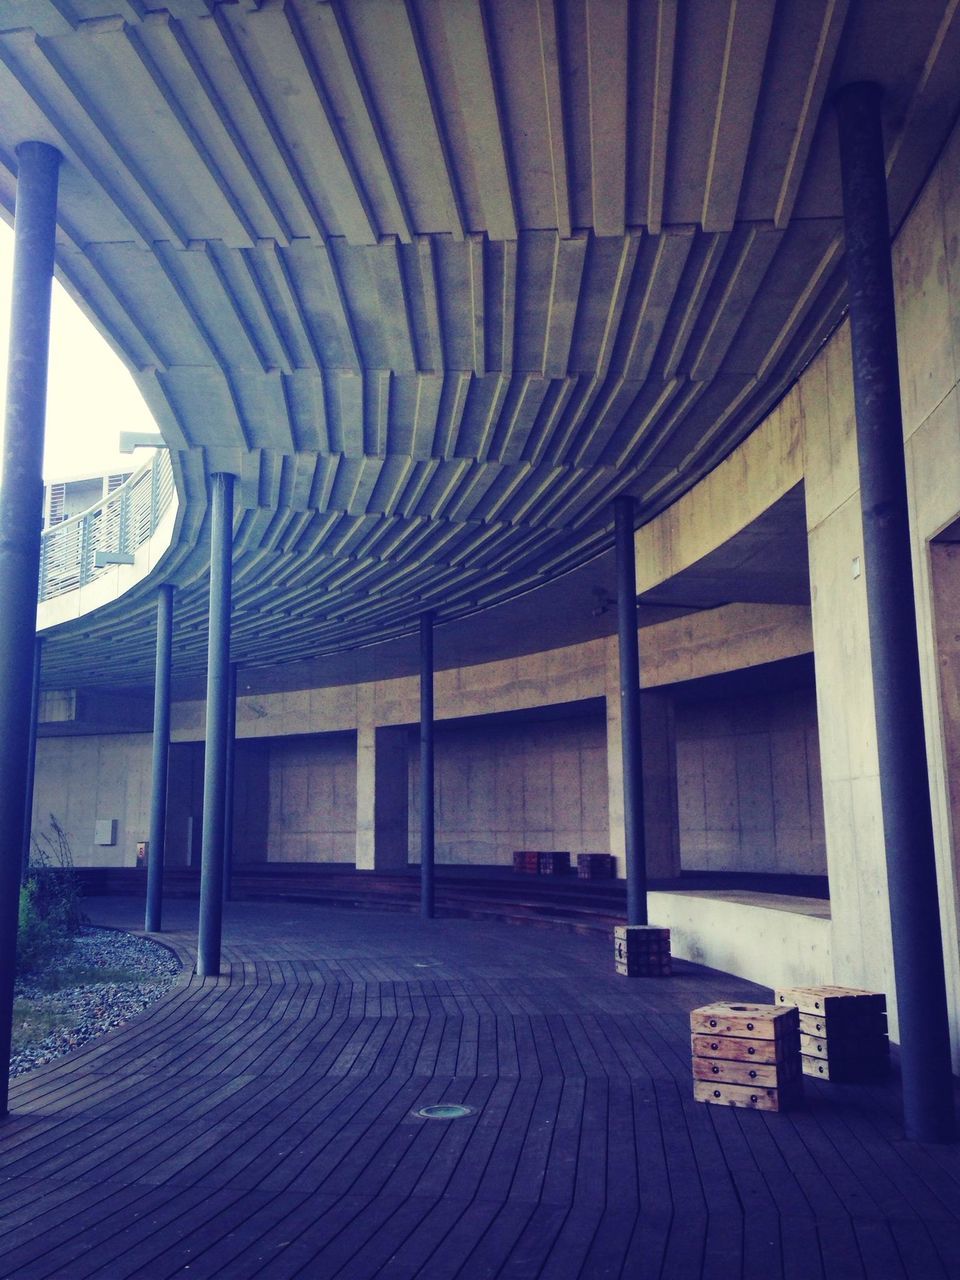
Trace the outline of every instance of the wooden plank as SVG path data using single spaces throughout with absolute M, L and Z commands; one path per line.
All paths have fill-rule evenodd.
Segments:
M 941 1279 L 956 1272 L 960 1245 L 960 1152 L 902 1143 L 895 1082 L 838 1089 L 810 1080 L 808 1106 L 783 1114 L 698 1105 L 692 1098 L 689 1011 L 693 1005 L 762 1003 L 759 988 L 685 965 L 677 983 L 627 987 L 609 971 L 609 931 L 593 936 L 511 929 L 491 918 L 430 929 L 405 916 L 263 901 L 231 904 L 225 943 L 230 968 L 217 982 L 190 981 L 144 1018 L 16 1086 L 25 1106 L 0 1131 L 0 1274 L 116 1280 L 186 1271 L 199 1279 L 342 1273 L 358 1279 L 411 1275 L 642 1275 L 797 1280 L 882 1275 Z M 461 1099 L 476 1109 L 465 1121 L 429 1122 L 413 1115 L 419 1104 Z M 769 1063 L 753 1055 L 720 1060 L 736 1071 L 775 1067 L 778 1042 L 709 1035 L 707 1041 L 774 1047 Z M 136 906 L 117 899 L 103 906 L 104 923 L 136 921 Z M 191 929 L 195 907 L 172 899 L 169 914 Z
M 744 1002 L 736 1004 L 719 1003 L 692 1010 L 690 1017 L 690 1029 L 693 1034 L 706 1034 L 715 1033 L 719 1035 L 762 1040 L 767 1040 L 788 1037 L 798 1029 L 798 1017 L 796 1009 Z

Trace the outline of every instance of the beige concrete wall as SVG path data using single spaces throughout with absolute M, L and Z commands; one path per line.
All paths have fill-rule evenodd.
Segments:
M 641 594 L 696 563 L 759 516 L 803 478 L 803 427 L 797 399 L 789 395 L 746 441 L 687 494 L 665 512 L 639 530 L 635 540 L 637 585 Z
M 331 737 L 276 739 L 270 742 L 266 758 L 268 773 L 268 819 L 264 845 L 258 857 L 273 862 L 295 861 L 354 862 L 357 828 L 356 751 L 354 741 L 346 734 Z
M 95 736 L 43 737 L 38 741 L 32 828 L 35 836 L 49 831 L 49 817 L 52 812 L 66 832 L 76 865 L 99 866 L 135 866 L 137 842 L 148 839 L 150 798 L 151 736 L 140 733 Z M 117 820 L 116 845 L 103 847 L 93 842 L 96 820 Z
M 891 1000 L 891 1029 L 896 1033 L 892 959 L 865 588 L 848 325 L 842 326 L 767 420 L 716 470 L 669 511 L 639 532 L 635 541 L 640 589 L 652 587 L 702 558 L 803 478 L 806 504 L 826 843 L 832 906 L 831 948 L 821 953 L 824 980 L 885 990 Z M 951 605 L 932 568 L 931 539 L 960 516 L 960 129 L 954 135 L 893 249 L 919 636 L 946 965 L 956 1059 L 960 1066 L 960 956 L 957 914 L 960 885 L 951 800 L 960 764 L 954 745 L 952 689 L 960 680 L 956 647 L 949 639 Z
M 649 899 L 650 918 L 671 929 L 671 950 L 675 956 L 746 978 L 768 987 L 820 984 L 832 968 L 831 949 L 833 938 L 828 903 L 802 898 L 780 898 L 767 894 L 652 892 Z
M 676 709 L 677 775 L 680 853 L 682 869 L 822 875 L 827 872 L 815 699 L 811 690 L 682 705 Z
M 489 721 L 483 725 L 442 725 L 437 728 L 435 746 L 436 862 L 510 864 L 514 849 L 553 849 L 579 852 L 608 850 L 605 730 L 602 718 L 577 718 L 526 724 Z M 410 781 L 410 862 L 419 862 L 419 758 L 413 758 Z
M 953 581 L 944 559 L 937 576 L 931 540 L 960 516 L 960 213 L 960 131 L 958 127 L 895 246 L 894 275 L 897 299 L 901 380 L 903 387 L 907 472 L 913 532 L 913 550 L 925 715 L 947 970 L 948 996 L 954 1019 L 955 1063 L 960 1070 L 960 940 L 957 920 L 960 897 L 960 837 L 950 799 L 960 785 L 960 755 L 957 750 L 957 710 L 953 692 L 960 677 L 960 664 L 951 618 L 957 608 Z
M 394 871 L 406 868 L 408 861 L 408 795 L 412 733 L 404 726 L 377 727 L 369 726 L 358 730 L 356 750 L 356 828 L 355 859 L 357 868 L 363 870 Z

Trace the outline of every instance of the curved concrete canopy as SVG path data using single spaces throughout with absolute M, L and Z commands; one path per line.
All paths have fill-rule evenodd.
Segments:
M 898 225 L 943 141 L 960 103 L 960 19 L 940 0 L 880 0 L 602 0 L 239 0 L 0 0 L 0 202 L 13 208 L 17 142 L 40 137 L 63 152 L 58 273 L 133 368 L 173 453 L 184 510 L 166 574 L 179 583 L 177 668 L 196 671 L 205 660 L 205 476 L 220 469 L 240 475 L 235 561 L 234 657 L 249 664 L 288 660 L 402 634 L 427 607 L 450 620 L 532 589 L 586 562 L 610 544 L 609 500 L 627 491 L 647 520 L 727 454 L 781 395 L 842 314 L 844 285 L 831 89 L 852 79 L 873 78 L 886 87 L 891 210 Z M 144 677 L 151 664 L 150 592 L 145 587 L 79 625 L 58 629 L 47 646 L 47 679 Z M 98 660 L 87 641 L 110 637 Z

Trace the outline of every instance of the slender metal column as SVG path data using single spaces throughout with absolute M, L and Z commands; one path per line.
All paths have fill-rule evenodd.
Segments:
M 161 931 L 163 874 L 164 863 L 170 729 L 170 691 L 173 617 L 173 587 L 167 583 L 159 587 L 157 603 L 157 626 L 150 819 L 145 920 L 145 932 Z
M 218 472 L 212 478 L 209 628 L 201 860 L 201 878 L 197 973 L 201 976 L 217 976 L 220 971 L 223 895 L 223 863 L 227 777 L 228 697 L 232 569 L 232 539 L 234 476 Z
M 223 898 L 224 902 L 231 900 L 232 890 L 236 755 L 236 708 L 238 663 L 231 663 L 229 668 L 228 685 L 228 707 L 226 771 L 226 789 L 224 811 L 224 853 Z
M 618 638 L 627 898 L 627 922 L 630 926 L 647 924 L 646 861 L 643 802 L 642 759 L 640 720 L 640 687 L 636 600 L 636 582 L 634 540 L 634 503 L 632 497 L 622 496 L 614 499 L 618 622 Z
M 21 865 L 21 883 L 25 879 L 29 869 L 31 843 L 38 727 L 43 639 L 39 635 L 35 640 L 27 762 L 27 773 L 24 792 L 24 824 Z
M 428 612 L 420 617 L 420 814 L 421 836 L 421 914 L 423 918 L 433 918 L 435 913 L 434 876 L 435 813 L 434 804 L 434 685 L 433 614 Z
M 886 185 L 879 86 L 860 83 L 842 89 L 835 100 L 840 130 L 840 148 L 867 601 L 894 961 L 900 1027 L 904 1118 L 907 1137 L 925 1141 L 950 1140 L 955 1131 L 945 982 L 918 655 Z
M 27 141 L 17 148 L 19 167 L 15 220 L 15 242 L 5 430 L 2 447 L 2 487 L 0 491 L 0 781 L 0 1115 L 7 1114 L 11 1028 L 29 734 L 32 677 L 34 665 L 42 508 L 42 472 L 51 289 L 54 259 L 59 153 L 47 144 Z

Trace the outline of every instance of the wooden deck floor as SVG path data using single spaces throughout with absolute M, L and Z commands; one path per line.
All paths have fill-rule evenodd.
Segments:
M 16 1083 L 12 1117 L 0 1127 L 0 1277 L 191 1277 L 426 1278 L 586 1277 L 838 1280 L 885 1277 L 950 1280 L 960 1275 L 960 1148 L 908 1144 L 900 1138 L 896 1086 L 868 1089 L 811 1082 L 803 1111 L 769 1115 L 694 1104 L 691 1095 L 687 1011 L 716 999 L 758 997 L 757 987 L 685 964 L 671 980 L 616 978 L 604 939 L 460 920 L 436 920 L 296 904 L 241 903 L 229 909 L 223 977 L 188 981 L 133 1024 Z M 168 903 L 168 939 L 190 963 L 196 904 Z M 139 904 L 103 899 L 90 907 L 94 919 L 137 927 Z M 461 1101 L 477 1109 L 468 1119 L 432 1122 L 412 1114 L 424 1104 Z

